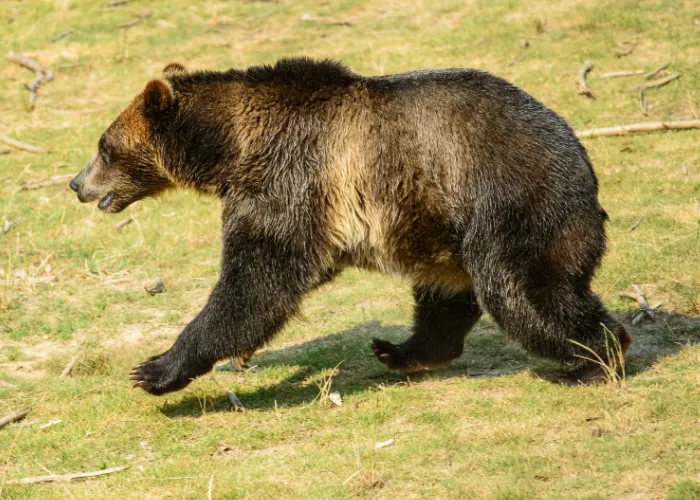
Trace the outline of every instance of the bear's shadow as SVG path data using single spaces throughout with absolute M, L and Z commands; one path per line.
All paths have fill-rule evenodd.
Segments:
M 506 338 L 489 320 L 482 319 L 469 335 L 464 354 L 450 364 L 432 371 L 407 375 L 389 370 L 375 358 L 370 347 L 371 339 L 375 337 L 401 343 L 410 333 L 410 327 L 383 325 L 376 321 L 365 322 L 347 330 L 276 350 L 265 351 L 252 359 L 253 370 L 264 371 L 270 369 L 295 367 L 295 371 L 280 382 L 270 385 L 262 384 L 252 392 L 245 392 L 239 395 L 247 409 L 273 411 L 275 407 L 293 407 L 311 403 L 319 396 L 319 388 L 315 382 L 320 380 L 322 370 L 340 366 L 338 373 L 333 377 L 332 389 L 345 397 L 374 388 L 404 384 L 415 381 L 461 377 L 476 378 L 505 376 L 528 370 L 536 377 L 546 378 L 561 367 L 528 355 L 515 343 Z M 626 377 L 633 377 L 647 370 L 659 360 L 677 353 L 685 346 L 700 341 L 700 318 L 674 314 L 657 313 L 655 322 L 646 322 L 636 327 L 629 325 L 634 312 L 629 311 L 618 314 L 633 338 L 626 362 Z M 192 392 L 177 401 L 165 403 L 161 409 L 162 413 L 170 418 L 197 417 L 203 414 L 202 399 Z M 206 412 L 231 411 L 232 405 L 225 394 L 206 401 Z M 216 371 L 230 370 L 230 365 L 219 366 Z M 249 377 L 255 374 L 239 373 L 239 377 Z

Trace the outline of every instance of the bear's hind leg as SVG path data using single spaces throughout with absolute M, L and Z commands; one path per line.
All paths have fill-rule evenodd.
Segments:
M 609 375 L 599 362 L 619 370 L 631 339 L 623 327 L 606 309 L 590 288 L 590 282 L 597 259 L 595 255 L 576 271 L 574 266 L 561 261 L 554 262 L 534 249 L 529 253 L 512 245 L 500 245 L 493 237 L 489 246 L 469 249 L 465 254 L 475 291 L 484 310 L 491 315 L 500 328 L 512 338 L 519 341 L 526 350 L 539 356 L 561 362 L 568 370 L 571 381 L 592 382 L 601 381 Z
M 373 350 L 378 359 L 392 369 L 397 369 L 405 373 L 436 368 L 462 355 L 466 335 L 481 316 L 481 311 L 472 292 L 464 292 L 448 294 L 420 286 L 414 286 L 415 316 L 414 334 L 402 344 L 396 345 L 388 341 L 377 339 L 373 339 Z

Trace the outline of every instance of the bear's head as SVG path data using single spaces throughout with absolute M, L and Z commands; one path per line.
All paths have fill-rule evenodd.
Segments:
M 143 92 L 136 96 L 127 108 L 118 117 L 100 137 L 96 156 L 88 162 L 70 183 L 71 189 L 76 192 L 79 200 L 84 203 L 99 200 L 98 208 L 105 212 L 116 213 L 123 210 L 132 203 L 146 197 L 155 195 L 173 186 L 164 165 L 163 151 L 157 139 L 159 128 L 176 114 L 178 105 L 177 100 L 169 84 L 162 80 L 154 80 L 149 82 Z M 185 70 L 178 64 L 169 64 L 163 72 L 165 78 Z

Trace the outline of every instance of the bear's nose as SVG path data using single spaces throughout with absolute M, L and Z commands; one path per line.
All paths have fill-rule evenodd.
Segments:
M 77 176 L 72 179 L 69 185 L 72 190 L 77 193 L 80 187 L 79 180 L 80 174 L 77 175 Z

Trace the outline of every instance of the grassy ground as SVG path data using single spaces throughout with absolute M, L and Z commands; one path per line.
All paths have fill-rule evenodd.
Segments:
M 17 498 L 120 498 L 205 497 L 210 487 L 214 498 L 291 497 L 700 498 L 700 367 L 700 135 L 694 131 L 586 140 L 600 180 L 602 204 L 610 214 L 608 255 L 595 282 L 595 289 L 629 326 L 636 305 L 617 294 L 639 283 L 652 304 L 662 302 L 656 321 L 628 327 L 636 340 L 628 360 L 626 383 L 619 386 L 563 387 L 542 380 L 552 366 L 527 356 L 484 319 L 469 339 L 467 354 L 447 368 L 410 378 L 386 371 L 370 354 L 369 338 L 403 339 L 408 333 L 411 309 L 409 287 L 400 280 L 351 270 L 304 302 L 304 317 L 293 321 L 246 374 L 222 367 L 181 392 L 158 399 L 130 389 L 126 375 L 133 364 L 167 347 L 203 304 L 217 275 L 219 249 L 219 203 L 184 192 L 136 204 L 116 218 L 79 204 L 64 184 L 19 192 L 26 182 L 76 172 L 94 152 L 98 136 L 130 99 L 172 59 L 200 68 L 242 67 L 297 54 L 337 58 L 364 74 L 382 74 L 417 68 L 463 66 L 483 68 L 510 79 L 562 114 L 577 129 L 649 120 L 697 117 L 700 112 L 700 12 L 691 0 L 445 1 L 301 1 L 161 2 L 134 0 L 118 7 L 85 0 L 7 0 L 0 4 L 0 51 L 30 54 L 55 71 L 55 80 L 40 89 L 35 110 L 27 107 L 29 71 L 8 62 L 0 63 L 0 132 L 52 149 L 51 154 L 35 155 L 0 147 L 0 233 L 5 221 L 22 220 L 0 237 L 0 415 L 29 404 L 35 408 L 25 421 L 0 429 L 0 497 Z M 649 91 L 650 116 L 642 117 L 632 87 L 642 78 L 600 79 L 601 71 L 654 68 L 667 61 L 683 76 L 666 87 Z M 127 471 L 79 483 L 18 486 L 7 481 L 27 476 L 95 470 L 129 464 Z M 586 58 L 597 65 L 588 78 L 596 100 L 576 95 L 575 73 Z M 319 397 L 318 383 L 332 376 L 332 388 L 345 399 L 342 408 L 329 408 Z M 142 287 L 157 275 L 163 276 L 168 291 L 153 298 Z M 224 389 L 233 388 L 247 408 L 247 413 L 232 413 Z M 153 14 L 128 30 L 116 27 L 147 9 Z M 73 378 L 59 379 L 63 366 L 78 353 Z M 630 56 L 617 57 L 627 42 L 638 43 Z M 135 221 L 117 233 L 115 224 L 129 216 Z M 52 44 L 51 38 L 71 28 L 72 35 Z M 394 445 L 375 450 L 375 443 L 391 439 Z

